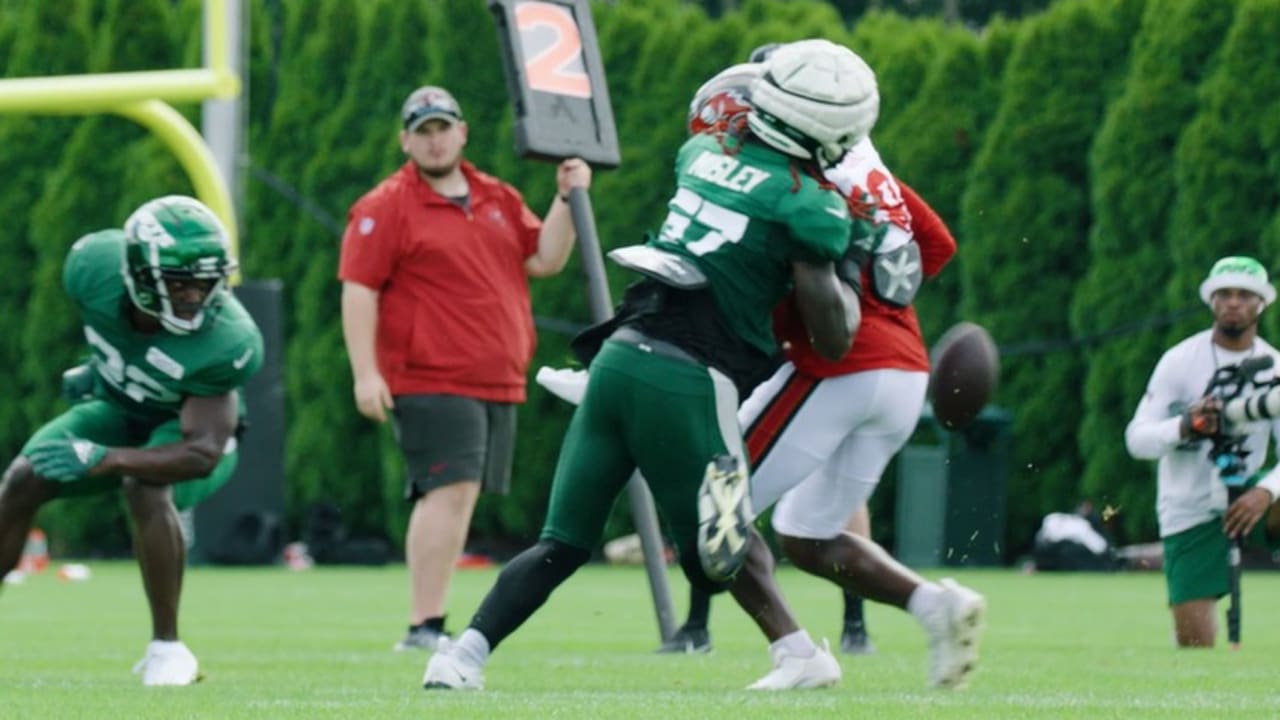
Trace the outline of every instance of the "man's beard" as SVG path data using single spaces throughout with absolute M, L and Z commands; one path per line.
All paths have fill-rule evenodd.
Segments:
M 460 164 L 461 158 L 456 156 L 453 161 L 439 167 L 431 167 L 425 166 L 420 163 L 416 163 L 418 169 L 421 174 L 434 179 L 440 179 L 448 176 L 454 172 Z
M 1219 331 L 1226 337 L 1234 339 L 1242 336 L 1252 327 L 1256 324 L 1256 320 L 1254 323 L 1249 323 L 1236 325 L 1234 324 L 1230 325 L 1222 324 L 1218 326 Z

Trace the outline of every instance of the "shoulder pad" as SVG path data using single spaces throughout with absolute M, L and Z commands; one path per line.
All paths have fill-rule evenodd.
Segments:
M 683 257 L 646 245 L 631 245 L 610 251 L 607 256 L 619 265 L 640 273 L 670 286 L 685 290 L 699 289 L 707 286 L 708 280 L 704 273 L 691 261 Z
M 919 289 L 923 278 L 922 267 L 918 245 L 913 240 L 892 251 L 876 254 L 871 262 L 872 286 L 877 298 L 893 307 L 906 307 L 910 305 Z

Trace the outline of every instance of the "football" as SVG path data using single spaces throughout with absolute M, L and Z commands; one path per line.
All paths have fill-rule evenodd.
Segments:
M 930 355 L 931 370 L 928 396 L 932 406 L 934 416 L 943 427 L 949 430 L 961 429 L 973 421 L 995 391 L 999 373 L 999 358 L 996 346 L 990 335 L 983 327 L 971 322 L 960 322 L 948 329 L 934 345 Z

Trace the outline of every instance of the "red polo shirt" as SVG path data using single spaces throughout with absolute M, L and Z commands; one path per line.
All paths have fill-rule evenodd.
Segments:
M 469 185 L 469 207 L 465 210 L 433 190 L 419 175 L 413 163 L 408 162 L 351 206 L 340 252 L 339 279 L 364 285 L 379 292 L 376 351 L 379 368 L 393 395 L 416 394 L 451 394 L 498 402 L 522 402 L 525 398 L 526 371 L 536 343 L 524 261 L 536 251 L 541 222 L 514 188 L 464 162 L 460 165 Z

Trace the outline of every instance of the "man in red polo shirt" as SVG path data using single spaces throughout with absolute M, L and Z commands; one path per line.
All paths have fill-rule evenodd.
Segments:
M 556 170 L 558 192 L 542 221 L 525 205 L 519 191 L 462 160 L 468 132 L 457 102 L 445 89 L 428 86 L 413 91 L 402 105 L 399 141 L 409 160 L 351 206 L 341 248 L 339 278 L 343 281 L 342 325 L 354 381 L 354 398 L 360 414 L 381 423 L 390 415 L 407 470 L 406 498 L 413 503 L 405 544 L 411 591 L 410 629 L 395 649 L 434 648 L 444 634 L 444 607 L 454 564 L 463 547 L 479 491 L 505 493 L 509 484 L 515 429 L 515 405 L 525 400 L 526 369 L 535 345 L 527 278 L 558 274 L 567 261 L 575 236 L 566 197 L 572 187 L 589 188 L 592 171 L 582 159 L 565 159 Z

